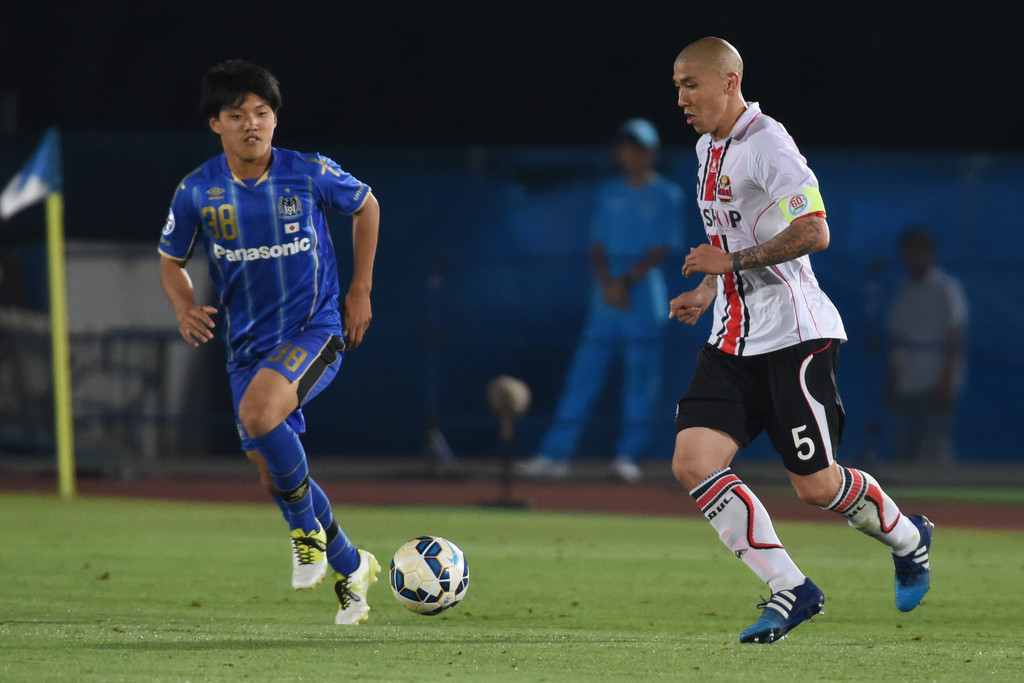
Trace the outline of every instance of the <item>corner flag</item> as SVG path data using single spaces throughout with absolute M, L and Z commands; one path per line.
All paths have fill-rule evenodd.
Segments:
M 23 168 L 0 194 L 0 220 L 6 220 L 25 208 L 46 199 L 46 228 L 54 391 L 55 435 L 59 490 L 63 497 L 74 497 L 77 488 L 73 434 L 70 358 L 66 288 L 66 272 L 64 252 L 64 206 L 63 202 L 60 140 L 57 128 L 50 128 L 45 134 L 39 147 Z
M 62 191 L 62 176 L 59 133 L 56 128 L 50 128 L 45 134 L 39 147 L 21 170 L 8 184 L 0 194 L 0 220 L 7 220 L 20 211 L 44 199 L 51 193 Z

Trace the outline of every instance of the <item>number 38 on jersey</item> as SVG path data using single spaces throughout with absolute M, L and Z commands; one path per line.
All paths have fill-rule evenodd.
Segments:
M 218 206 L 203 206 L 200 212 L 208 229 L 209 235 L 214 239 L 232 240 L 238 238 L 238 230 L 235 210 L 233 204 L 225 204 Z

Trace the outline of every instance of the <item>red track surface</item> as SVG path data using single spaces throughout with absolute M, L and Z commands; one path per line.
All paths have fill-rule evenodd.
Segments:
M 472 506 L 525 503 L 533 509 L 695 517 L 699 515 L 695 504 L 680 486 L 667 482 L 632 485 L 602 481 L 516 482 L 505 492 L 497 482 L 482 480 L 409 479 L 383 478 L 335 480 L 317 478 L 334 504 L 399 505 L 459 505 Z M 250 502 L 270 502 L 254 478 L 159 477 L 128 480 L 109 478 L 82 478 L 78 483 L 79 494 L 156 499 Z M 913 500 L 902 504 L 906 513 L 923 513 L 940 526 L 1024 530 L 1024 505 Z M 755 488 L 773 518 L 782 520 L 840 522 L 832 514 L 800 502 L 792 492 L 769 487 L 762 490 Z M 19 475 L 5 477 L 0 483 L 0 491 L 57 491 L 54 479 L 48 476 Z

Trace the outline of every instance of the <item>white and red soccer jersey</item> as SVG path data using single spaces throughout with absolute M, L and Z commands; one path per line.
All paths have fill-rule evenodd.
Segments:
M 730 136 L 716 144 L 708 133 L 697 141 L 698 171 L 697 200 L 709 242 L 731 253 L 769 241 L 801 215 L 824 210 L 816 178 L 783 125 L 761 113 L 758 103 L 750 103 L 735 125 Z M 838 310 L 819 287 L 807 255 L 775 266 L 749 269 L 720 276 L 709 343 L 732 355 L 754 355 L 770 352 L 814 338 L 847 339 Z

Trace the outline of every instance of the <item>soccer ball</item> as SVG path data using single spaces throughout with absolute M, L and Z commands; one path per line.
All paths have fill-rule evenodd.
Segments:
M 425 615 L 436 615 L 458 604 L 465 596 L 470 578 L 468 564 L 463 553 L 454 543 L 437 536 L 420 536 L 405 543 L 396 551 L 390 567 L 390 585 L 397 600 L 411 611 Z

